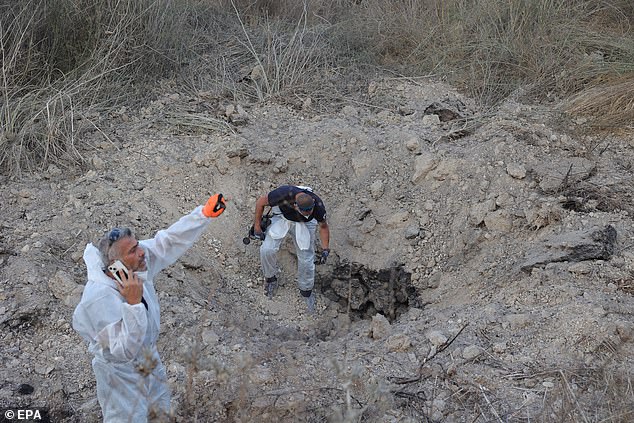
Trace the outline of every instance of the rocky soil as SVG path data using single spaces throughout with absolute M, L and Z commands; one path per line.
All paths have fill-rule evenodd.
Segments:
M 455 422 L 524 421 L 634 421 L 634 145 L 629 137 L 586 132 L 582 120 L 566 122 L 546 108 L 509 101 L 494 111 L 479 111 L 474 102 L 439 82 L 390 79 L 370 83 L 362 99 L 321 113 L 305 98 L 295 104 L 268 103 L 251 106 L 226 103 L 202 93 L 192 98 L 172 89 L 141 110 L 122 110 L 102 118 L 100 129 L 87 125 L 80 134 L 85 167 L 54 165 L 20 179 L 2 178 L 0 238 L 0 406 L 48 406 L 54 422 L 92 422 L 101 419 L 87 347 L 71 327 L 71 315 L 85 284 L 84 247 L 113 226 L 132 226 L 139 238 L 150 237 L 219 191 L 231 199 L 227 210 L 180 261 L 168 269 L 155 281 L 162 305 L 162 331 L 159 346 L 173 392 L 176 422 L 284 421 Z M 257 196 L 285 183 L 311 185 L 327 204 L 331 233 L 331 260 L 317 269 L 318 311 L 309 316 L 296 287 L 293 248 L 280 253 L 282 276 L 277 298 L 264 297 L 257 242 L 243 245 Z

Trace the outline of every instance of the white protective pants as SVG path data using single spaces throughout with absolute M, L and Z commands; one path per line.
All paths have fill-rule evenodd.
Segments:
M 314 258 L 314 249 L 316 228 L 318 223 L 314 218 L 310 221 L 303 224 L 306 226 L 310 235 L 310 242 L 308 248 L 303 250 L 299 246 L 296 237 L 296 225 L 291 223 L 288 233 L 292 236 L 295 246 L 298 266 L 297 271 L 298 286 L 300 290 L 305 291 L 313 290 L 314 284 L 314 273 L 315 269 Z M 260 248 L 260 255 L 262 268 L 265 278 L 276 276 L 278 268 L 277 255 L 284 237 L 276 239 L 269 234 L 269 229 L 275 225 L 277 221 L 285 218 L 281 215 L 275 214 L 275 207 L 274 210 L 274 215 L 267 231 L 265 239 Z
M 97 385 L 97 397 L 102 409 L 104 422 L 128 423 L 137 422 L 147 422 L 148 412 L 168 413 L 170 409 L 170 391 L 168 384 L 166 370 L 160 360 L 158 353 L 155 346 L 153 351 L 149 351 L 146 359 L 139 360 L 139 364 L 149 366 L 153 360 L 156 366 L 150 375 L 140 375 L 138 371 L 130 373 L 130 363 L 113 363 L 104 361 L 98 358 L 93 358 L 92 365 L 95 373 Z

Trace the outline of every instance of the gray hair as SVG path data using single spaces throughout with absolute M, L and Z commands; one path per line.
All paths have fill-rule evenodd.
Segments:
M 118 252 L 115 248 L 112 248 L 116 242 L 124 238 L 133 237 L 133 233 L 131 229 L 126 227 L 127 228 L 114 228 L 105 234 L 98 242 L 97 247 L 101 255 L 105 267 L 112 261 L 117 258 Z

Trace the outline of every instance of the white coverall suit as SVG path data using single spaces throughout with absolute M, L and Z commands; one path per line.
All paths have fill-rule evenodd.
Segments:
M 211 220 L 202 214 L 201 205 L 165 230 L 158 231 L 153 239 L 138 241 L 145 252 L 147 271 L 136 273 L 143 282 L 143 298 L 147 304 L 147 310 L 143 303 L 129 305 L 119 292 L 115 281 L 104 273 L 105 266 L 98 249 L 90 243 L 85 247 L 84 255 L 88 278 L 81 300 L 73 313 L 73 327 L 89 344 L 89 350 L 94 356 L 92 364 L 97 384 L 97 395 L 102 410 L 104 422 L 120 422 L 133 423 L 146 422 L 148 411 L 154 407 L 166 411 L 170 411 L 170 392 L 165 368 L 160 360 L 156 345 L 160 329 L 160 309 L 153 281 L 158 272 L 171 265 L 194 244 Z M 138 365 L 151 369 L 151 374 L 144 375 L 139 372 Z M 149 362 L 154 360 L 156 365 L 153 369 Z
M 298 270 L 297 274 L 298 286 L 300 290 L 309 291 L 313 289 L 314 285 L 314 275 L 315 271 L 314 256 L 315 233 L 318 223 L 314 218 L 307 222 L 295 222 L 287 220 L 282 214 L 279 208 L 276 206 L 271 209 L 273 215 L 270 226 L 266 231 L 266 237 L 260 248 L 260 255 L 263 271 L 265 278 L 276 276 L 278 268 L 277 260 L 276 256 L 283 240 L 289 232 L 292 236 L 295 244 L 296 250 Z

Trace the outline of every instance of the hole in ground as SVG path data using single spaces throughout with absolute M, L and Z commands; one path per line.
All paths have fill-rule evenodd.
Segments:
M 333 269 L 332 273 L 316 275 L 318 284 L 321 288 L 322 294 L 340 305 L 342 312 L 347 312 L 349 307 L 351 320 L 370 319 L 377 313 L 382 313 L 391 323 L 411 307 L 418 303 L 418 292 L 411 282 L 411 273 L 405 271 L 402 265 L 396 264 L 388 268 L 377 271 L 369 269 L 358 263 L 339 262 Z

